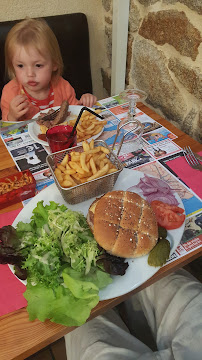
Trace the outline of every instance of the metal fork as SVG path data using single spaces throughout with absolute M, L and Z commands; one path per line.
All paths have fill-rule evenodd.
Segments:
M 12 125 L 6 126 L 2 126 L 3 122 L 4 121 L 0 121 L 0 130 L 1 134 L 4 134 L 10 131 L 12 131 L 27 125 L 33 122 L 37 121 L 37 118 L 33 118 L 25 121 L 19 121 L 19 122 Z M 56 110 L 55 110 L 51 113 L 50 114 L 46 114 L 42 119 L 43 121 L 48 120 L 50 121 L 55 119 L 60 110 L 60 108 Z
M 193 152 L 189 146 L 188 146 L 183 149 L 182 148 L 184 156 L 187 162 L 192 168 L 197 170 L 202 171 L 202 165 L 196 157 Z
M 58 108 L 58 109 L 53 111 L 52 113 L 44 115 L 42 119 L 43 120 L 54 120 L 59 112 L 60 112 L 60 108 Z M 40 114 L 43 115 L 43 113 Z

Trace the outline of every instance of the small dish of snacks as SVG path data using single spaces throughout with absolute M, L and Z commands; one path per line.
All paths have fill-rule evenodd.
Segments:
M 92 140 L 88 143 L 87 141 L 83 141 L 82 144 L 74 147 L 51 154 L 47 156 L 47 163 L 53 175 L 56 184 L 64 199 L 71 204 L 76 204 L 106 192 L 111 191 L 117 179 L 124 166 L 103 140 Z
M 0 209 L 27 199 L 32 197 L 35 196 L 36 182 L 30 170 L 23 170 L 25 171 L 15 173 L 15 174 L 5 177 L 0 179 Z

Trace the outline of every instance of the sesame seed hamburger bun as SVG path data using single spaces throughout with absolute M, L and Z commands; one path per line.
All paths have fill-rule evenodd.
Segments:
M 133 258 L 143 256 L 149 253 L 156 244 L 158 239 L 158 228 L 155 215 L 149 203 L 135 193 L 127 191 L 112 191 L 97 199 L 91 204 L 87 216 L 87 220 L 96 240 L 101 247 L 111 254 L 117 256 L 127 258 Z

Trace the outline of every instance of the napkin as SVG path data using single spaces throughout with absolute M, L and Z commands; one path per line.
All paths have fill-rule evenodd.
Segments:
M 1 214 L 0 215 L 0 227 L 2 227 L 8 225 L 12 225 L 13 222 L 19 213 L 22 209 L 21 208 L 19 209 L 13 210 L 13 211 Z
M 27 302 L 23 296 L 23 294 L 26 290 L 26 286 L 19 281 L 14 275 L 11 271 L 8 265 L 4 265 L 0 264 L 0 290 L 1 288 L 0 295 L 0 316 L 4 315 L 26 306 Z M 0 214 L 0 227 L 7 225 L 11 225 L 18 214 L 22 209 L 18 209 L 7 213 Z
M 26 290 L 26 286 L 17 279 L 11 271 L 8 265 L 4 265 L 0 264 L 0 285 L 1 289 L 0 294 L 0 316 L 1 316 L 19 309 L 25 307 L 27 304 L 27 302 L 23 296 L 23 294 Z
M 201 198 L 202 198 L 202 188 L 201 184 L 202 182 L 202 172 L 193 168 L 189 166 L 184 157 L 185 156 L 180 156 L 175 158 L 172 160 L 170 160 L 165 164 L 176 173 L 181 180 Z M 202 151 L 197 154 L 202 155 Z

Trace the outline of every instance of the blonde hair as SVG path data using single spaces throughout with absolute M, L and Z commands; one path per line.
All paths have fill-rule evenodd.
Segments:
M 12 27 L 7 36 L 5 44 L 5 62 L 6 70 L 10 79 L 15 78 L 15 72 L 13 67 L 12 60 L 14 55 L 16 44 L 27 48 L 31 46 L 35 47 L 42 56 L 47 57 L 47 53 L 51 58 L 53 64 L 57 66 L 57 70 L 52 72 L 52 81 L 57 81 L 62 74 L 63 70 L 63 62 L 62 58 L 61 53 L 57 39 L 55 35 L 44 19 L 35 19 L 27 18 L 19 22 Z

